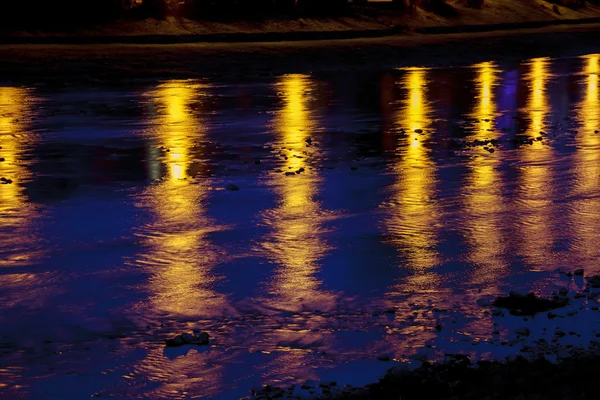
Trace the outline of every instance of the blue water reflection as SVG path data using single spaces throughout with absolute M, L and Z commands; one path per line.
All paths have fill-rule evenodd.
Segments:
M 288 384 L 313 379 L 350 376 L 352 365 L 366 366 L 376 376 L 386 368 L 374 361 L 381 353 L 406 362 L 417 354 L 435 358 L 454 351 L 502 356 L 507 354 L 498 337 L 510 330 L 481 309 L 482 300 L 512 290 L 535 290 L 546 295 L 564 283 L 556 268 L 582 269 L 597 274 L 600 198 L 600 55 L 569 59 L 535 59 L 514 65 L 487 61 L 467 68 L 411 68 L 381 72 L 328 75 L 285 75 L 270 80 L 233 83 L 179 80 L 113 90 L 57 91 L 40 88 L 0 88 L 0 230 L 0 353 L 0 394 L 13 398 L 106 396 L 147 398 L 208 396 L 227 398 L 244 396 L 252 385 L 263 383 Z M 211 333 L 211 346 L 173 351 L 164 348 L 163 339 L 198 327 Z

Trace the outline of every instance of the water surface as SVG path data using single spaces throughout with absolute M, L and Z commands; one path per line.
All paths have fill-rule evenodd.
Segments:
M 600 129 L 599 54 L 569 59 L 534 59 L 518 64 L 487 62 L 464 68 L 410 68 L 377 73 L 351 73 L 331 75 L 287 75 L 251 82 L 167 81 L 152 85 L 82 90 L 54 90 L 41 87 L 0 87 L 0 176 L 13 182 L 0 186 L 0 394 L 12 398 L 80 398 L 92 395 L 121 398 L 234 398 L 246 395 L 253 385 L 268 383 L 286 385 L 310 379 L 332 379 L 360 384 L 378 378 L 391 364 L 375 360 L 382 353 L 400 362 L 439 358 L 452 351 L 499 358 L 517 352 L 499 344 L 513 332 L 480 306 L 483 300 L 513 290 L 548 294 L 566 282 L 554 270 L 584 268 L 587 274 L 600 272 Z M 211 333 L 211 347 L 164 349 L 163 339 L 195 327 Z M 587 325 L 600 327 L 596 318 Z

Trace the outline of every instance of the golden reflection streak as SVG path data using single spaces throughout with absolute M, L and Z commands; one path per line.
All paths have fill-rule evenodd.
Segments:
M 151 122 L 150 136 L 156 138 L 156 145 L 164 148 L 161 157 L 166 167 L 163 179 L 150 186 L 142 196 L 142 206 L 151 209 L 155 217 L 153 222 L 143 227 L 140 233 L 148 252 L 137 257 L 136 264 L 149 272 L 150 299 L 147 312 L 153 318 L 182 316 L 195 318 L 221 316 L 226 305 L 225 297 L 212 289 L 217 279 L 211 271 L 217 260 L 216 252 L 206 236 L 214 227 L 214 223 L 206 216 L 204 204 L 208 194 L 208 185 L 204 183 L 193 183 L 190 174 L 194 143 L 200 140 L 204 134 L 202 123 L 192 108 L 204 86 L 187 81 L 171 81 L 159 85 L 147 95 L 157 111 L 157 115 Z M 222 386 L 223 374 L 222 368 L 214 368 L 206 373 L 197 371 L 197 366 L 203 363 L 204 353 L 179 357 L 169 362 L 162 354 L 162 348 L 152 348 L 146 359 L 136 366 L 136 370 L 148 375 L 152 381 L 169 382 L 156 388 L 156 396 L 161 397 L 195 386 L 202 387 L 206 394 Z M 155 171 L 161 168 L 149 166 Z
M 570 214 L 573 218 L 573 233 L 574 241 L 581 251 L 575 253 L 595 260 L 599 252 L 593 244 L 597 239 L 600 214 L 600 204 L 596 196 L 600 191 L 600 134 L 595 132 L 600 130 L 600 91 L 598 87 L 600 70 L 600 55 L 595 54 L 586 57 L 585 74 L 586 72 L 585 95 L 579 106 L 579 118 L 582 123 L 582 128 L 576 137 L 577 149 L 575 157 L 576 166 L 575 170 L 576 174 L 575 194 L 577 199 L 574 205 L 574 210 Z M 581 266 L 588 265 L 590 259 L 583 259 Z
M 519 188 L 520 201 L 525 205 L 519 212 L 523 217 L 520 234 L 521 256 L 531 265 L 537 268 L 547 267 L 549 258 L 551 256 L 554 239 L 551 223 L 551 197 L 553 182 L 552 171 L 549 165 L 552 155 L 552 148 L 536 138 L 542 137 L 541 132 L 545 125 L 545 119 L 551 110 L 548 102 L 546 86 L 550 75 L 548 68 L 549 61 L 545 58 L 532 59 L 527 79 L 530 85 L 530 92 L 526 109 L 530 122 L 527 136 L 535 138 L 533 145 L 524 145 L 518 151 L 518 155 L 525 165 L 521 169 Z
M 0 156 L 5 160 L 0 162 L 0 177 L 12 180 L 12 184 L 0 184 L 0 229 L 10 234 L 2 237 L 2 242 L 8 249 L 12 249 L 15 253 L 0 258 L 0 265 L 29 264 L 35 254 L 34 245 L 30 242 L 28 229 L 35 218 L 34 207 L 28 202 L 24 193 L 24 182 L 30 179 L 31 174 L 18 159 L 23 150 L 22 144 L 27 135 L 27 122 L 31 117 L 32 111 L 31 106 L 36 100 L 31 91 L 27 89 L 10 87 L 0 87 Z M 27 275 L 21 274 L 18 279 L 23 279 Z M 13 282 L 16 277 L 11 275 Z
M 26 90 L 18 88 L 6 87 L 0 87 L 0 148 L 0 157 L 4 158 L 4 162 L 0 162 L 0 177 L 4 177 L 13 180 L 13 184 L 7 184 L 0 186 L 0 212 L 4 216 L 18 209 L 24 201 L 22 189 L 19 183 L 19 176 L 25 171 L 20 167 L 16 157 L 20 151 L 19 143 L 19 139 L 14 136 L 22 130 L 20 122 L 27 111 L 26 106 L 23 100 L 27 98 L 28 94 Z
M 152 133 L 164 149 L 163 153 L 166 172 L 164 179 L 149 188 L 147 195 L 148 205 L 156 215 L 156 222 L 148 228 L 147 239 L 151 252 L 139 262 L 151 266 L 154 276 L 151 283 L 154 294 L 153 302 L 159 311 L 171 313 L 197 315 L 199 310 L 195 305 L 203 304 L 202 310 L 206 311 L 211 309 L 206 302 L 219 302 L 211 288 L 214 279 L 209 272 L 210 265 L 215 262 L 215 255 L 205 237 L 213 224 L 204 214 L 204 204 L 209 190 L 205 184 L 195 184 L 188 179 L 194 142 L 200 139 L 203 133 L 201 123 L 193 113 L 190 107 L 202 86 L 184 81 L 173 81 L 159 85 L 150 95 L 160 111 L 153 124 L 156 128 Z
M 407 134 L 402 137 L 403 145 L 399 150 L 402 154 L 396 168 L 398 173 L 391 202 L 398 205 L 391 213 L 386 223 L 392 242 L 408 260 L 408 267 L 417 272 L 410 280 L 417 286 L 430 286 L 434 275 L 425 272 L 439 263 L 439 255 L 435 249 L 438 240 L 435 230 L 437 214 L 436 205 L 432 199 L 435 181 L 435 166 L 429 158 L 430 152 L 423 144 L 428 138 L 428 133 L 417 131 L 422 130 L 431 122 L 431 110 L 426 97 L 427 73 L 425 69 L 414 68 L 408 70 L 402 82 L 403 89 L 407 92 L 407 96 L 397 115 L 397 124 L 406 129 Z
M 317 176 L 315 170 L 310 170 L 307 161 L 308 155 L 303 153 L 307 149 L 305 141 L 316 126 L 311 119 L 310 111 L 307 107 L 307 96 L 310 86 L 310 79 L 304 75 L 286 75 L 278 85 L 282 93 L 284 105 L 276 117 L 275 124 L 285 148 L 286 157 L 283 168 L 284 172 L 294 172 L 305 167 L 305 172 L 288 177 L 282 173 L 273 176 L 279 205 L 273 212 L 271 222 L 274 231 L 272 239 L 263 244 L 279 267 L 273 289 L 277 294 L 282 308 L 287 308 L 286 302 L 293 307 L 300 301 L 318 300 L 323 293 L 319 290 L 320 282 L 313 276 L 320 268 L 319 261 L 327 249 L 327 245 L 318 235 L 322 231 L 323 215 L 320 205 L 315 199 L 321 179 Z
M 487 153 L 472 158 L 469 165 L 470 173 L 468 177 L 469 185 L 466 189 L 466 204 L 469 215 L 466 221 L 468 228 L 467 233 L 470 244 L 469 261 L 483 269 L 474 274 L 475 283 L 489 282 L 495 278 L 497 274 L 504 270 L 505 265 L 501 258 L 504 253 L 503 241 L 499 229 L 502 225 L 502 181 L 498 176 L 497 166 L 499 158 Z M 471 115 L 478 120 L 477 129 L 474 133 L 475 139 L 480 141 L 498 139 L 498 135 L 494 130 L 494 123 L 496 108 L 493 92 L 498 80 L 496 66 L 489 62 L 485 62 L 475 65 L 476 72 L 475 85 L 478 93 L 476 107 Z
M 284 103 L 274 119 L 274 127 L 284 150 L 283 172 L 272 175 L 272 183 L 277 199 L 277 208 L 264 212 L 264 221 L 273 231 L 261 244 L 266 257 L 277 266 L 268 289 L 273 299 L 263 301 L 275 309 L 292 311 L 333 309 L 335 300 L 334 295 L 320 288 L 321 282 L 315 275 L 321 268 L 320 260 L 331 247 L 321 238 L 325 214 L 316 198 L 322 180 L 310 166 L 308 159 L 310 149 L 305 142 L 317 126 L 313 119 L 308 104 L 312 81 L 307 75 L 294 74 L 281 77 L 276 86 Z M 309 340 L 310 344 L 303 343 L 308 336 L 297 329 L 284 327 L 267 333 L 264 339 L 268 346 L 283 350 L 269 364 L 271 370 L 280 376 L 294 376 L 299 371 L 304 371 L 310 352 L 304 349 L 324 346 L 319 338 Z M 304 172 L 287 177 L 284 172 L 294 172 L 304 167 Z
M 419 68 L 412 68 L 407 70 L 399 84 L 406 95 L 396 111 L 396 125 L 407 132 L 399 137 L 400 143 L 396 150 L 399 155 L 398 161 L 394 168 L 396 181 L 391 188 L 391 197 L 388 202 L 393 207 L 388 210 L 384 224 L 390 242 L 406 261 L 406 265 L 398 266 L 412 271 L 408 277 L 399 279 L 392 284 L 385 295 L 387 306 L 397 307 L 399 297 L 409 294 L 409 301 L 416 304 L 426 304 L 428 300 L 435 302 L 443 295 L 440 290 L 438 274 L 431 270 L 440 264 L 440 256 L 436 249 L 438 242 L 438 207 L 433 199 L 436 179 L 435 165 L 430 158 L 430 151 L 424 144 L 431 134 L 425 130 L 432 121 L 432 111 L 427 95 L 427 86 L 428 70 Z M 399 342 L 396 334 L 392 332 L 385 336 L 393 348 L 398 349 L 394 357 L 400 359 L 407 353 L 413 352 L 405 346 L 417 349 L 435 337 L 435 333 L 426 331 L 413 332 L 414 327 L 407 327 L 399 330 L 402 336 L 408 335 L 410 339 Z

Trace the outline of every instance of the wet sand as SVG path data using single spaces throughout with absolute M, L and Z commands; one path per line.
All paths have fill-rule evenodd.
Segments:
M 0 45 L 0 83 L 9 84 L 60 85 L 101 85 L 155 81 L 166 79 L 217 78 L 222 79 L 252 79 L 288 73 L 304 73 L 332 71 L 379 70 L 409 66 L 446 66 L 466 65 L 489 60 L 518 61 L 528 58 L 547 56 L 553 57 L 576 56 L 597 52 L 600 46 L 597 40 L 600 24 L 554 26 L 535 29 L 449 34 L 411 34 L 376 38 L 337 40 L 255 43 L 209 43 L 156 45 L 128 44 L 66 45 Z

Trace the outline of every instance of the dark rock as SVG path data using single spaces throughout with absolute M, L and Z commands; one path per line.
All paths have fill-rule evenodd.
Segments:
M 588 285 L 592 287 L 593 288 L 600 288 L 600 275 L 595 275 L 597 276 L 590 277 L 588 280 Z
M 528 336 L 530 335 L 530 331 L 529 328 L 525 327 L 520 327 L 514 330 L 517 335 L 524 336 Z
M 577 269 L 574 271 L 574 275 L 579 276 L 583 276 L 584 274 L 584 270 L 582 269 Z
M 378 360 L 386 362 L 390 361 L 392 359 L 387 355 L 381 355 L 377 357 Z
M 5 158 L 1 157 L 0 158 L 0 162 L 4 162 L 5 160 Z
M 423 130 L 421 129 L 415 129 L 414 132 L 418 134 L 424 133 L 423 132 Z
M 493 305 L 500 308 L 504 308 L 509 310 L 510 314 L 515 315 L 534 315 L 538 313 L 555 309 L 566 306 L 569 302 L 568 299 L 560 298 L 547 299 L 538 297 L 533 293 L 523 295 L 511 292 L 507 297 L 499 297 L 494 301 Z
M 553 4 L 552 8 L 553 12 L 557 14 L 557 15 L 561 15 L 561 14 L 560 10 L 556 4 Z
M 167 339 L 165 341 L 167 347 L 174 347 L 181 346 L 186 344 L 203 345 L 209 345 L 209 334 L 205 332 L 194 332 L 193 334 L 185 333 L 178 335 L 173 338 Z
M 233 184 L 229 184 L 226 186 L 226 190 L 234 191 L 238 191 L 240 190 L 239 187 Z
M 550 311 L 547 315 L 548 319 L 553 319 L 557 317 L 563 317 Z
M 501 310 L 497 309 L 494 309 L 492 312 L 492 314 L 493 316 L 502 317 L 504 316 L 504 314 Z
M 183 339 L 181 335 L 178 335 L 173 338 L 169 339 L 166 339 L 165 342 L 167 347 L 176 347 L 185 344 Z

